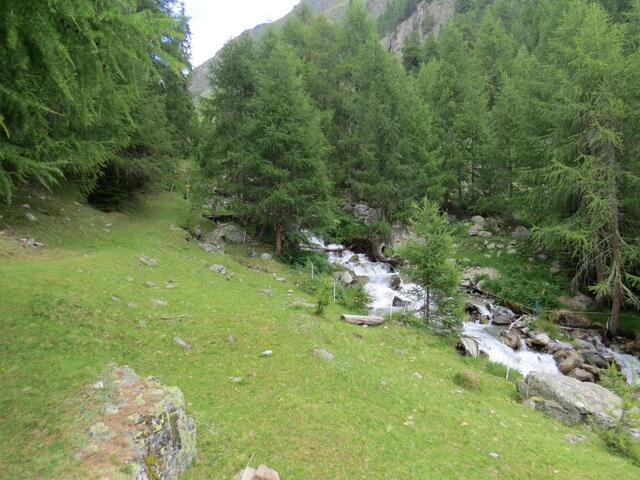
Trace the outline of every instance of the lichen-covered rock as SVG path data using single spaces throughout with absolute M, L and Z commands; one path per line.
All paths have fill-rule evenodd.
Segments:
M 192 418 L 186 414 L 184 398 L 179 388 L 163 386 L 157 379 L 140 377 L 129 366 L 112 368 L 102 381 L 104 385 L 99 394 L 94 391 L 93 396 L 101 418 L 88 429 L 86 446 L 77 454 L 87 468 L 87 478 L 102 478 L 148 480 L 171 480 L 179 478 L 196 456 L 196 429 Z
M 559 375 L 539 373 L 534 373 L 527 376 L 525 380 L 518 382 L 518 391 L 527 404 L 552 416 L 568 424 L 589 423 L 605 428 L 613 427 L 620 416 L 622 401 L 616 394 L 594 383 L 586 383 L 570 377 Z
M 232 224 L 219 224 L 215 229 L 206 236 L 205 243 L 212 244 L 220 244 L 221 242 L 236 243 L 245 243 L 249 238 L 248 234 L 237 226 Z

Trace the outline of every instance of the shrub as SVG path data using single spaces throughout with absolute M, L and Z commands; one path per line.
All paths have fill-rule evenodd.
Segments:
M 480 374 L 478 372 L 471 370 L 465 370 L 454 375 L 453 379 L 456 384 L 466 389 L 470 389 L 477 390 L 482 387 L 482 382 Z
M 355 285 L 357 286 L 348 287 L 340 286 L 339 293 L 340 303 L 349 309 L 358 310 L 366 309 L 367 305 L 371 302 L 371 297 L 361 285 Z

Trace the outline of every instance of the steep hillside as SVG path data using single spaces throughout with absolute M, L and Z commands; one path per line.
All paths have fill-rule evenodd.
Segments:
M 426 37 L 432 31 L 437 35 L 441 28 L 454 13 L 454 0 L 423 0 L 417 6 L 411 15 L 402 21 L 381 41 L 389 50 L 399 53 L 406 37 L 413 31 L 418 31 L 422 37 Z M 261 24 L 246 32 L 254 38 L 259 36 L 267 26 L 281 24 L 298 10 L 304 2 L 315 12 L 336 19 L 343 15 L 349 4 L 349 0 L 304 0 L 284 17 L 270 24 Z M 218 59 L 217 54 L 193 70 L 190 85 L 190 91 L 196 97 L 206 96 L 209 91 L 208 80 L 208 73 L 211 66 Z M 366 0 L 364 3 L 371 16 L 375 19 L 381 16 L 392 0 Z

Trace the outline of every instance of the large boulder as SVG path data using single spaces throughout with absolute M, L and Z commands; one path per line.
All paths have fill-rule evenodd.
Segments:
M 560 325 L 572 328 L 589 328 L 592 324 L 584 314 L 574 312 L 566 310 L 557 310 L 557 319 L 558 317 L 557 323 Z
M 172 480 L 180 477 L 196 456 L 196 429 L 193 419 L 186 414 L 184 397 L 179 388 L 163 386 L 157 379 L 139 377 L 131 367 L 117 367 L 113 366 L 103 379 L 90 387 L 98 413 L 93 425 L 88 428 L 86 444 L 77 454 L 87 469 L 87 478 L 134 478 L 138 480 Z M 130 472 L 129 477 L 123 476 L 123 472 Z
M 471 222 L 480 226 L 483 227 L 485 226 L 486 222 L 485 218 L 479 215 L 478 215 L 471 217 Z
M 219 224 L 214 230 L 207 234 L 205 243 L 210 244 L 219 244 L 223 241 L 229 243 L 245 243 L 249 238 L 248 234 L 237 226 L 232 224 Z
M 526 227 L 522 226 L 517 226 L 512 233 L 513 236 L 517 238 L 526 238 L 528 237 L 530 233 L 528 229 Z
M 457 346 L 458 351 L 464 355 L 475 357 L 479 357 L 481 354 L 480 346 L 478 340 L 473 337 L 463 335 L 460 339 Z
M 594 383 L 586 383 L 567 376 L 544 373 L 532 373 L 523 380 L 519 382 L 517 387 L 521 398 L 534 408 L 544 412 L 568 424 L 591 423 L 603 428 L 614 427 L 621 414 L 622 400 L 614 393 Z
M 353 284 L 355 280 L 353 276 L 350 272 L 346 271 L 340 271 L 334 273 L 334 278 L 338 281 L 344 284 L 348 285 Z
M 578 367 L 584 362 L 582 356 L 573 350 L 557 350 L 553 355 L 559 370 L 564 374 L 569 374 L 573 370 Z

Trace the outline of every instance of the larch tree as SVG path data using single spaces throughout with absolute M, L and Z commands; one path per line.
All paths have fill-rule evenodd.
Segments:
M 238 212 L 251 223 L 270 231 L 274 234 L 276 254 L 281 256 L 284 242 L 296 240 L 298 231 L 304 228 L 321 229 L 330 221 L 333 210 L 330 194 L 331 190 L 325 163 L 330 147 L 321 129 L 321 117 L 304 90 L 300 63 L 291 47 L 282 42 L 275 34 L 271 33 L 262 42 L 259 55 L 263 59 L 256 71 L 256 90 L 248 105 L 250 113 L 244 128 L 244 153 L 237 163 L 237 172 L 244 180 L 235 187 Z
M 620 314 L 623 304 L 640 305 L 632 287 L 638 284 L 638 278 L 629 267 L 638 260 L 637 229 L 637 209 L 629 195 L 640 186 L 640 167 L 637 145 L 640 114 L 637 110 L 640 73 L 637 52 L 625 52 L 625 26 L 613 23 L 600 5 L 577 0 L 572 3 L 552 37 L 550 59 L 555 67 L 557 84 L 547 84 L 548 96 L 540 106 L 540 114 L 545 116 L 551 128 L 545 142 L 548 162 L 536 172 L 535 194 L 540 201 L 534 204 L 540 217 L 540 225 L 535 234 L 542 244 L 565 251 L 574 257 L 577 264 L 576 281 L 586 282 L 597 298 L 611 300 L 611 313 L 607 331 L 614 336 L 618 332 Z

